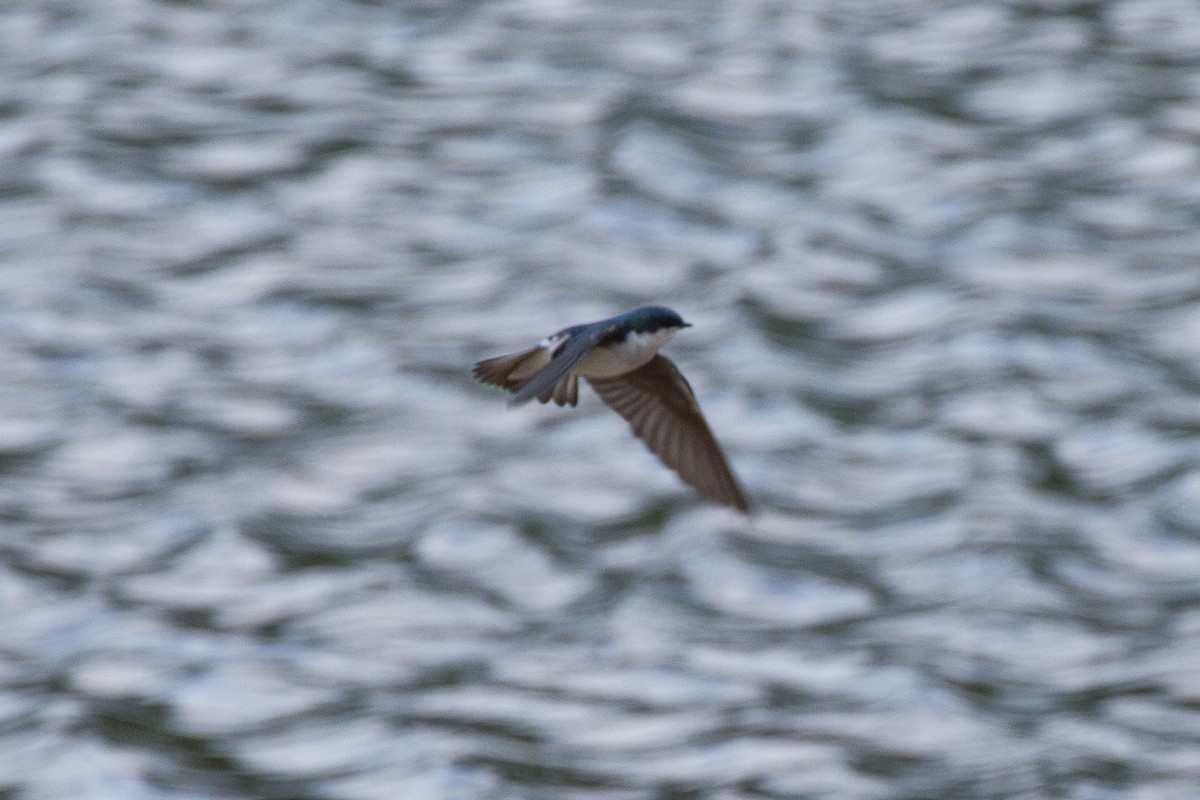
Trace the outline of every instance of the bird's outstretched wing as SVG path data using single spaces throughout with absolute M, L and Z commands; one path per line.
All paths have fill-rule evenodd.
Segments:
M 658 355 L 636 370 L 612 379 L 587 379 L 606 404 L 628 421 L 633 432 L 665 465 L 678 473 L 682 479 L 712 501 L 749 513 L 749 504 L 721 449 L 702 414 L 688 383 L 676 366 L 662 355 Z
M 556 395 L 555 388 L 559 381 L 569 374 L 592 349 L 607 336 L 617 329 L 616 325 L 595 327 L 574 335 L 553 357 L 549 363 L 519 387 L 508 403 L 509 407 L 520 405 L 536 397 Z M 577 384 L 577 380 L 570 380 L 564 390 L 572 395 Z

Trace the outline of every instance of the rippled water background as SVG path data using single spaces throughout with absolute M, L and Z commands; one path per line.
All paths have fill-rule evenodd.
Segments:
M 1194 800 L 1200 788 L 1200 8 L 1189 2 L 754 2 L 171 2 L 54 0 L 0 5 L 0 798 L 159 798 L 709 800 L 780 798 L 1040 798 Z M 526 346 L 551 331 L 649 302 L 670 304 L 695 324 L 667 347 L 688 376 L 761 512 L 751 520 L 699 502 L 588 392 L 579 409 L 505 408 L 503 393 L 470 382 L 473 360 Z

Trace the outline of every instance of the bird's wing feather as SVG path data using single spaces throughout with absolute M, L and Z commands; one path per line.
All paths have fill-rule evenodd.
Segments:
M 518 388 L 509 402 L 509 406 L 520 405 L 544 394 L 549 397 L 556 384 L 574 368 L 605 337 L 617 329 L 617 325 L 599 326 L 577 334 L 564 345 L 546 366 Z
M 657 355 L 644 365 L 615 379 L 587 379 L 604 402 L 629 422 L 631 429 L 664 464 L 678 473 L 682 479 L 711 500 L 749 513 L 749 504 L 721 449 L 703 416 L 687 381 L 675 365 L 662 355 Z

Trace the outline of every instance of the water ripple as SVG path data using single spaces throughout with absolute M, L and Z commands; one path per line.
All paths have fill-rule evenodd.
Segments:
M 548 3 L 273 4 L 61 3 L 0 7 L 5 50 L 0 96 L 0 418 L 0 796 L 39 798 L 797 798 L 1194 797 L 1200 744 L 1198 376 L 1196 87 L 1200 17 L 1184 3 L 1129 0 L 1093 12 L 1073 4 L 940 3 Z M 506 407 L 504 393 L 470 381 L 473 360 L 531 345 L 556 329 L 652 301 L 670 304 L 695 325 L 668 345 L 759 510 L 752 519 L 702 503 L 585 388 L 578 408 Z

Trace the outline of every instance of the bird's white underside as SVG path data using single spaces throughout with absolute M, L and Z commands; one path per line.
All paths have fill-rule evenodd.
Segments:
M 577 375 L 593 378 L 614 378 L 646 364 L 677 331 L 673 328 L 664 328 L 657 331 L 645 333 L 630 332 L 621 343 L 608 347 L 596 348 L 583 359 L 574 371 Z
M 677 329 L 665 328 L 657 331 L 644 333 L 630 332 L 620 344 L 596 348 L 583 358 L 572 372 L 578 376 L 596 378 L 612 378 L 624 374 L 645 364 L 673 337 Z M 522 381 L 535 374 L 549 363 L 553 355 L 566 341 L 566 336 L 553 336 L 539 343 L 540 351 L 523 363 L 510 377 Z

